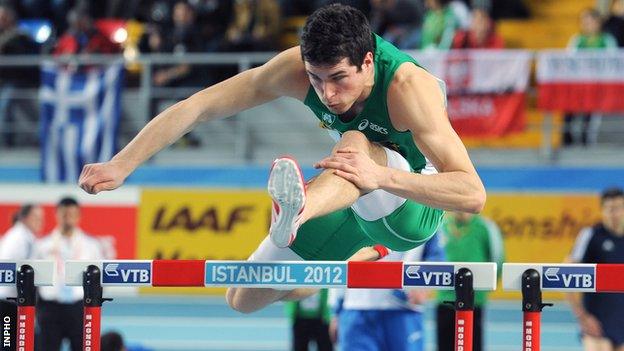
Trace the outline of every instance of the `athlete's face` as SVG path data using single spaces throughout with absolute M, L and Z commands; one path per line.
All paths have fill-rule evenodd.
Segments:
M 602 212 L 603 222 L 605 226 L 610 230 L 619 233 L 624 233 L 624 197 L 617 197 L 613 198 L 607 199 L 602 203 Z
M 373 58 L 372 53 L 368 52 L 366 56 L 360 70 L 355 66 L 351 64 L 348 58 L 343 59 L 335 65 L 329 66 L 315 66 L 305 61 L 306 70 L 311 84 L 322 102 L 332 112 L 336 114 L 341 114 L 347 112 L 353 105 L 356 101 L 360 101 L 366 98 L 363 94 L 366 90 L 366 86 L 372 86 L 372 82 L 371 78 L 374 74 L 373 67 Z

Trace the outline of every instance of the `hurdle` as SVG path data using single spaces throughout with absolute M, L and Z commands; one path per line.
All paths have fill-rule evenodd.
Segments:
M 16 261 L 0 260 L 0 286 L 15 286 L 17 290 L 17 296 L 6 299 L 17 302 L 16 329 L 9 337 L 13 340 L 12 336 L 15 335 L 15 349 L 21 351 L 33 351 L 34 347 L 36 291 L 35 286 L 50 286 L 54 284 L 54 274 L 56 270 L 56 266 L 54 261 Z M 7 316 L 2 316 L 4 322 L 6 323 Z
M 84 285 L 86 298 L 87 287 L 96 291 L 96 299 L 101 297 L 101 287 L 110 286 L 134 287 L 139 286 L 166 287 L 237 287 L 291 289 L 303 287 L 312 288 L 368 288 L 389 289 L 418 288 L 456 290 L 459 298 L 454 303 L 457 308 L 455 342 L 455 351 L 472 351 L 472 314 L 474 290 L 496 290 L 496 263 L 454 262 L 392 262 L 388 261 L 366 262 L 320 261 L 295 261 L 273 262 L 182 260 L 112 260 L 110 261 L 66 261 L 65 266 L 65 284 L 72 286 Z M 89 310 L 90 338 L 89 349 L 84 345 L 84 351 L 99 351 L 99 343 L 93 342 L 100 339 L 100 307 L 93 303 Z M 97 274 L 92 274 L 86 279 L 86 272 L 102 272 L 98 280 Z M 85 322 L 87 317 L 85 308 Z
M 541 291 L 578 292 L 607 292 L 620 293 L 624 292 L 624 280 L 620 278 L 624 273 L 624 264 L 560 264 L 538 263 L 503 263 L 503 289 L 511 291 L 522 290 L 523 300 L 523 329 L 522 351 L 539 351 L 541 346 L 540 336 L 541 324 L 541 314 L 544 307 L 553 304 L 543 304 L 541 295 Z

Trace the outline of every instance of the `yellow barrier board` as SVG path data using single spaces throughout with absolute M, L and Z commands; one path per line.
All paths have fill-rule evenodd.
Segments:
M 246 260 L 268 233 L 270 218 L 271 201 L 266 192 L 257 190 L 226 190 L 178 189 L 143 189 L 139 214 L 139 225 L 137 245 L 137 259 L 185 259 L 218 260 Z M 141 291 L 164 293 L 221 293 L 224 289 L 155 289 L 147 288 Z
M 592 225 L 600 220 L 600 205 L 598 196 L 591 194 L 570 194 L 534 193 L 521 194 L 517 193 L 489 193 L 484 215 L 496 222 L 500 228 L 503 235 L 507 262 L 553 262 L 561 263 L 569 255 L 579 231 L 584 227 Z M 490 296 L 494 298 L 519 298 L 521 294 L 504 292 L 499 289 Z M 561 293 L 544 293 L 544 298 L 562 298 Z

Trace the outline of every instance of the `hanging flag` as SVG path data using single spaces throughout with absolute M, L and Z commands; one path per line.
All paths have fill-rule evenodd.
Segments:
M 431 73 L 445 82 L 447 93 L 447 109 L 450 120 L 455 130 L 462 136 L 501 136 L 524 130 L 526 122 L 525 114 L 527 93 L 532 55 L 529 51 L 515 50 L 450 50 L 452 51 L 419 52 L 412 56 Z
M 542 51 L 538 53 L 537 60 L 538 107 L 547 111 L 557 111 L 586 113 L 593 112 L 611 113 L 624 111 L 624 99 L 622 98 L 624 89 L 624 51 L 598 50 L 589 50 L 567 51 L 561 50 L 557 51 Z
M 83 166 L 88 163 L 109 161 L 115 151 L 121 111 L 121 95 L 123 79 L 123 65 L 118 63 L 103 67 L 90 67 L 85 70 L 73 70 L 64 65 L 45 63 L 42 69 L 42 84 L 40 89 L 41 123 L 40 135 L 42 180 L 46 182 L 76 182 Z

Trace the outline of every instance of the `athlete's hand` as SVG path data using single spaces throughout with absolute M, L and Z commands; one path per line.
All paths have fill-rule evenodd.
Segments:
M 96 194 L 102 191 L 107 191 L 115 189 L 122 185 L 129 173 L 120 161 L 110 161 L 102 163 L 88 164 L 83 167 L 79 180 L 79 186 L 85 191 L 90 194 Z
M 594 337 L 600 337 L 604 336 L 601 324 L 597 319 L 597 318 L 590 314 L 588 312 L 579 318 L 580 327 L 584 335 L 585 334 Z
M 320 161 L 313 166 L 316 168 L 333 169 L 333 173 L 349 181 L 365 192 L 369 192 L 378 189 L 382 181 L 387 174 L 384 167 L 379 165 L 364 152 L 350 147 L 346 147 L 337 150 L 335 154 Z

